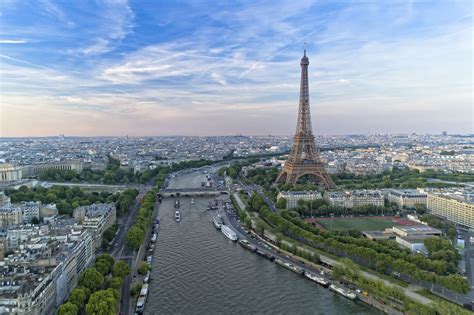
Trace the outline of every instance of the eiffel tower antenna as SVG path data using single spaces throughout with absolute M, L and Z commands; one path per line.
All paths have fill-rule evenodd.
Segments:
M 335 188 L 336 186 L 322 164 L 319 155 L 319 151 L 316 146 L 311 124 L 308 78 L 308 70 L 309 60 L 306 54 L 306 44 L 305 42 L 304 53 L 300 63 L 301 67 L 301 75 L 299 107 L 297 125 L 292 148 L 288 159 L 285 164 L 283 169 L 276 179 L 276 183 L 285 183 L 295 185 L 301 176 L 309 175 L 313 181 L 327 188 Z

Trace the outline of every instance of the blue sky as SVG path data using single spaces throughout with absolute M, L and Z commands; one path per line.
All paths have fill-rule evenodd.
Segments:
M 296 126 L 300 72 L 299 63 L 305 41 L 310 59 L 310 93 L 314 133 L 327 134 L 434 132 L 473 133 L 472 31 L 473 26 L 471 1 L 189 1 L 17 1 L 3 0 L 0 5 L 0 136 L 89 135 L 227 135 L 240 133 L 250 135 L 292 135 Z

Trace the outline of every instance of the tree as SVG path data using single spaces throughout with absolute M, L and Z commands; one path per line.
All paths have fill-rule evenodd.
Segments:
M 109 267 L 110 271 L 111 270 L 115 262 L 115 260 L 111 255 L 107 253 L 104 253 L 102 254 L 96 258 L 96 262 L 100 261 L 102 260 L 106 262 Z
M 129 265 L 122 261 L 116 261 L 113 267 L 112 272 L 113 276 L 123 278 L 129 274 L 130 274 L 130 270 Z
M 141 285 L 140 283 L 136 283 L 131 287 L 130 291 L 130 295 L 133 297 L 137 296 L 141 289 Z
M 149 265 L 145 262 L 141 262 L 138 268 L 138 272 L 143 275 L 146 274 L 149 269 Z
M 286 209 L 287 203 L 287 202 L 286 198 L 280 198 L 276 204 L 276 207 L 279 209 Z
M 105 290 L 101 290 L 96 292 L 92 294 L 86 306 L 86 311 L 88 315 L 115 315 L 118 302 L 118 300 L 114 292 L 114 289 L 109 289 Z
M 104 282 L 104 278 L 102 274 L 94 268 L 88 268 L 80 275 L 78 283 L 79 285 L 89 289 L 92 293 L 98 290 L 103 286 Z
M 111 270 L 109 265 L 107 261 L 103 259 L 96 261 L 96 262 L 94 266 L 96 270 L 100 272 L 103 276 L 106 276 L 110 271 Z
M 39 219 L 35 216 L 31 219 L 31 223 L 36 225 L 39 224 Z
M 136 225 L 133 225 L 128 232 L 126 237 L 126 241 L 128 246 L 133 249 L 138 249 L 141 245 L 144 239 L 145 233 L 143 229 Z
M 63 304 L 58 308 L 58 315 L 74 315 L 78 314 L 78 307 L 74 304 L 70 302 L 67 302 Z
M 108 281 L 107 284 L 107 288 L 111 288 L 119 290 L 123 284 L 123 279 L 119 277 L 114 277 Z
M 69 302 L 75 305 L 76 305 L 78 310 L 82 310 L 84 307 L 87 300 L 87 293 L 85 289 L 81 288 L 78 287 L 73 290 L 69 296 L 68 301 Z

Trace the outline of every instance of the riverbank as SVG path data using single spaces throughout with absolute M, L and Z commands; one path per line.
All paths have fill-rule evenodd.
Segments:
M 415 287 L 411 285 L 404 287 L 378 276 L 372 272 L 370 273 L 358 268 L 358 275 L 352 279 L 343 276 L 342 279 L 346 282 L 348 286 L 359 288 L 367 283 L 371 283 L 382 288 L 386 291 L 391 292 L 400 297 L 397 299 L 391 299 L 390 294 L 383 296 L 379 295 L 377 290 L 372 290 L 369 286 L 365 291 L 371 291 L 373 299 L 366 299 L 367 295 L 360 296 L 360 299 L 385 312 L 400 312 L 410 310 L 422 310 L 433 314 L 439 306 L 458 314 L 463 313 L 469 313 L 456 305 L 441 301 L 434 301 L 417 293 Z M 262 235 L 258 235 L 259 241 L 269 246 L 273 245 L 274 250 L 283 252 L 281 247 L 289 248 L 293 254 L 291 254 L 287 251 L 284 251 L 287 255 L 297 262 L 301 261 L 301 254 L 309 250 L 312 254 L 316 252 L 320 255 L 321 264 L 332 269 L 336 266 L 341 266 L 340 261 L 345 260 L 340 258 L 333 258 L 326 256 L 320 251 L 312 248 L 308 249 L 303 245 L 298 243 L 294 240 L 277 239 L 269 230 L 272 230 L 267 226 Z M 234 206 L 239 207 L 244 204 L 237 193 L 233 195 Z M 249 216 L 245 210 L 240 209 L 240 214 L 251 218 L 255 216 Z M 250 231 L 252 234 L 257 235 L 256 231 Z M 235 222 L 236 228 L 239 228 L 239 224 Z M 253 221 L 251 225 L 254 229 L 255 225 Z M 280 248 L 275 245 L 280 243 Z M 299 255 L 294 255 L 295 252 Z M 309 264 L 314 264 L 310 261 Z

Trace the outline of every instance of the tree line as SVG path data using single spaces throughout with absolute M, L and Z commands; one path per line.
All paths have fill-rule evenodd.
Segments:
M 469 291 L 467 280 L 460 276 L 449 262 L 443 260 L 427 258 L 421 254 L 413 253 L 409 250 L 400 248 L 394 241 L 376 241 L 344 235 L 340 235 L 327 231 L 318 230 L 313 225 L 293 216 L 287 210 L 274 213 L 267 207 L 258 195 L 254 194 L 249 201 L 250 210 L 259 211 L 260 217 L 280 233 L 312 247 L 317 248 L 337 256 L 347 257 L 359 264 L 366 266 L 381 273 L 390 274 L 397 272 L 408 276 L 415 281 L 426 281 L 438 284 L 458 293 L 465 293 Z
M 79 277 L 77 287 L 73 289 L 66 302 L 61 305 L 58 309 L 58 315 L 76 315 L 80 314 L 97 315 L 116 315 L 118 303 L 120 299 L 120 290 L 123 284 L 124 279 L 130 272 L 129 265 L 122 261 L 116 260 L 109 254 L 102 254 L 97 257 L 93 266 L 85 270 Z
M 138 249 L 144 241 L 146 233 L 147 228 L 151 225 L 153 218 L 152 216 L 153 212 L 154 205 L 156 198 L 156 192 L 153 190 L 146 193 L 141 201 L 140 206 L 137 213 L 136 221 L 132 226 L 127 233 L 126 238 L 126 243 L 130 248 L 134 249 Z
M 322 198 L 311 200 L 299 200 L 297 206 L 290 210 L 296 212 L 302 217 L 308 217 L 312 216 L 317 217 L 328 217 L 331 213 L 335 216 L 344 216 L 353 215 L 357 216 L 366 215 L 371 215 L 394 214 L 398 212 L 398 208 L 395 206 L 385 206 L 365 205 L 355 206 L 350 209 L 344 206 L 330 205 L 328 201 Z M 278 209 L 286 209 L 286 198 L 280 198 L 276 205 Z
M 407 168 L 393 168 L 393 171 L 385 171 L 379 174 L 371 174 L 362 176 L 344 172 L 339 174 L 331 175 L 336 185 L 351 189 L 372 189 L 391 188 L 412 189 L 424 187 L 444 187 L 449 186 L 449 184 L 428 182 L 426 178 L 433 178 L 458 182 L 474 181 L 474 175 L 464 174 L 459 173 L 447 174 L 435 171 L 428 171 L 421 173 L 417 170 L 411 170 Z
M 355 284 L 360 288 L 382 299 L 393 307 L 407 314 L 446 315 L 452 314 L 467 315 L 469 312 L 454 304 L 443 301 L 440 301 L 434 304 L 424 305 L 420 303 L 404 293 L 402 289 L 397 287 L 385 284 L 383 281 L 370 279 L 363 276 L 359 267 L 349 259 L 344 258 L 336 265 L 332 267 L 332 275 L 334 279 L 342 281 L 348 281 Z
M 121 192 L 112 193 L 104 191 L 100 192 L 88 192 L 78 187 L 54 186 L 50 188 L 46 188 L 39 186 L 34 188 L 30 188 L 26 186 L 21 186 L 18 190 L 12 189 L 6 189 L 5 194 L 10 197 L 12 203 L 16 203 L 26 201 L 39 201 L 44 204 L 48 204 L 52 203 L 56 204 L 59 214 L 71 216 L 74 209 L 80 206 L 87 206 L 96 203 L 116 203 L 117 215 L 120 216 L 128 213 L 130 207 L 138 193 L 137 189 L 127 189 Z

